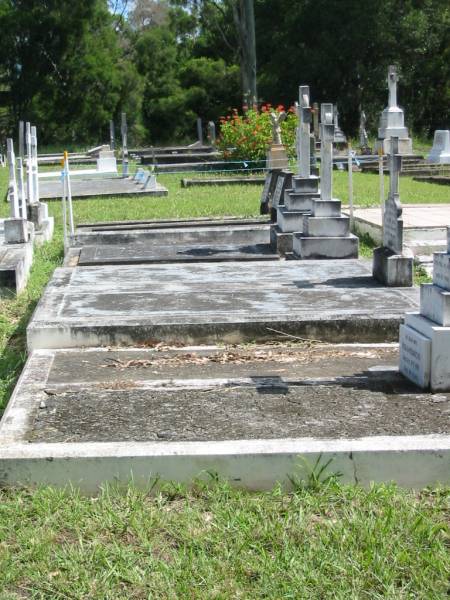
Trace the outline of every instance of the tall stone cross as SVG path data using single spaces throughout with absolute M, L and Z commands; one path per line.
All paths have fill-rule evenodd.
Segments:
M 9 137 L 7 140 L 7 157 L 9 169 L 8 199 L 10 204 L 10 214 L 12 218 L 20 218 L 19 210 L 18 195 L 16 175 L 16 162 L 14 150 L 13 140 Z
M 335 127 L 333 119 L 333 104 L 325 103 L 321 105 L 321 200 L 332 200 L 332 182 L 333 160 L 333 146 Z
M 25 137 L 26 141 L 27 161 L 26 165 L 27 185 L 27 194 L 28 204 L 32 203 L 34 198 L 33 187 L 32 165 L 33 159 L 32 153 L 31 132 L 31 125 L 28 121 L 26 124 L 26 132 Z
M 305 178 L 309 178 L 311 174 L 310 157 L 311 159 L 310 130 L 310 126 L 312 119 L 312 112 L 310 104 L 310 95 L 309 86 L 299 86 L 299 97 L 298 114 L 299 118 L 298 141 L 298 149 L 299 153 L 298 162 L 298 172 L 300 177 Z
M 391 108 L 397 107 L 397 84 L 399 80 L 397 69 L 396 65 L 390 65 L 388 72 L 388 80 L 387 78 L 389 93 L 388 107 Z
M 401 157 L 398 153 L 398 137 L 391 137 L 391 152 L 389 158 L 389 162 L 390 184 L 389 193 L 385 206 L 383 225 L 383 246 L 387 248 L 393 253 L 397 255 L 402 254 L 403 246 L 403 228 L 402 209 L 399 196 L 399 175 L 401 167 Z
M 32 171 L 33 189 L 33 197 L 32 202 L 36 203 L 39 202 L 39 189 L 38 168 L 37 145 L 37 131 L 35 126 L 31 126 L 31 144 L 32 162 L 31 167 Z
M 122 111 L 121 116 L 121 124 L 122 146 L 122 176 L 127 178 L 128 174 L 128 158 L 127 135 L 128 131 L 127 126 L 126 113 Z

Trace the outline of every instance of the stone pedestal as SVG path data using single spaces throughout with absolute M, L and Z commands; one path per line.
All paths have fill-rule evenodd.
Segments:
M 101 173 L 117 173 L 117 162 L 114 153 L 114 151 L 110 150 L 101 150 L 98 157 L 97 162 L 97 171 Z
M 341 215 L 341 204 L 339 200 L 333 199 L 331 200 L 314 200 L 311 215 L 304 216 L 303 233 L 294 233 L 293 246 L 294 255 L 302 259 L 334 259 L 358 258 L 359 242 L 358 237 L 350 233 L 350 222 L 349 218 Z
M 40 202 L 35 202 L 28 205 L 28 219 L 33 223 L 36 230 L 39 230 L 42 226 L 43 222 L 48 218 L 48 205 Z
M 269 150 L 267 157 L 267 167 L 269 170 L 276 169 L 280 170 L 289 168 L 289 163 L 285 147 L 281 144 L 273 144 Z
M 25 219 L 17 218 L 7 218 L 4 222 L 4 238 L 6 244 L 18 244 L 25 243 L 29 241 L 29 236 L 28 223 Z
M 399 138 L 398 143 L 398 154 L 403 155 L 413 155 L 412 139 L 408 137 L 404 138 Z M 380 147 L 383 153 L 384 154 L 391 154 L 391 138 L 386 139 L 378 139 L 375 147 L 375 151 L 377 154 Z
M 450 391 L 450 235 L 448 234 L 448 243 L 447 252 L 434 253 L 433 284 L 421 284 L 420 313 L 408 313 L 405 317 L 405 324 L 401 326 L 400 339 L 400 371 L 409 379 L 422 388 L 430 387 L 432 391 Z
M 388 287 L 411 287 L 413 284 L 413 258 L 396 254 L 386 247 L 379 247 L 374 249 L 373 256 L 373 277 Z
M 301 233 L 303 230 L 304 216 L 311 212 L 312 204 L 315 198 L 320 197 L 320 193 L 318 189 L 319 183 L 319 178 L 315 176 L 305 177 L 296 176 L 291 178 L 292 188 L 285 189 L 284 194 L 284 204 L 277 207 L 277 229 L 272 232 L 271 239 L 271 243 L 273 248 L 278 250 L 281 255 L 292 252 L 293 244 L 293 232 Z

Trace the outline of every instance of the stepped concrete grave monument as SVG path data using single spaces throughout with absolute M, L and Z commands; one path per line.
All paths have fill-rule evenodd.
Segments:
M 392 137 L 398 137 L 398 153 L 402 155 L 408 155 L 412 154 L 412 141 L 408 134 L 408 130 L 404 123 L 404 111 L 397 104 L 397 84 L 399 79 L 396 65 L 390 65 L 388 72 L 388 78 L 387 78 L 389 93 L 388 107 L 383 110 L 380 120 L 380 126 L 378 130 L 378 141 L 376 149 L 381 148 L 384 154 L 390 154 L 390 141 Z
M 267 168 L 271 170 L 276 169 L 280 170 L 288 168 L 288 159 L 285 147 L 282 142 L 281 131 L 281 123 L 286 119 L 287 115 L 284 111 L 282 112 L 271 112 L 270 117 L 272 125 L 272 135 L 273 137 L 271 145 L 267 155 Z
M 341 202 L 332 196 L 334 126 L 332 104 L 321 104 L 321 186 L 320 197 L 312 200 L 311 214 L 303 216 L 303 233 L 294 233 L 293 240 L 293 252 L 296 257 L 304 259 L 331 259 L 358 258 L 359 239 L 350 232 L 350 218 L 341 215 Z
M 292 177 L 292 187 L 284 190 L 284 202 L 277 209 L 277 225 L 271 227 L 271 246 L 277 249 L 280 254 L 285 255 L 293 252 L 293 232 L 303 232 L 303 217 L 311 211 L 313 200 L 320 197 L 319 189 L 319 178 L 311 173 L 311 133 L 312 111 L 310 104 L 310 95 L 309 86 L 299 86 L 299 102 L 297 106 L 297 112 L 299 123 L 297 130 L 296 144 L 298 163 L 298 171 L 296 176 Z
M 403 255 L 403 228 L 402 209 L 399 197 L 399 176 L 401 168 L 401 157 L 398 153 L 398 137 L 393 137 L 390 144 L 391 152 L 389 157 L 390 188 L 384 211 L 383 224 L 383 245 L 374 250 L 373 259 L 373 277 L 389 287 L 408 287 L 413 285 L 413 257 Z
M 446 164 L 450 164 L 450 130 L 436 130 L 434 134 L 434 139 L 432 148 L 427 158 L 427 162 L 434 163 Z
M 447 228 L 447 251 L 434 253 L 433 282 L 421 284 L 420 303 L 420 313 L 407 313 L 405 317 L 405 324 L 400 326 L 400 372 L 423 389 L 430 387 L 432 391 L 450 391 L 450 228 Z

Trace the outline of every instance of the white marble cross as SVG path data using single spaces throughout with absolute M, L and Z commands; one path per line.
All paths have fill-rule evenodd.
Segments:
M 333 160 L 333 146 L 335 127 L 333 120 L 333 104 L 325 103 L 321 105 L 321 200 L 332 200 L 332 182 Z
M 32 169 L 33 191 L 33 202 L 35 203 L 39 202 L 39 190 L 38 169 L 37 146 L 37 134 L 36 127 L 32 125 L 31 130 L 31 139 L 32 161 Z
M 13 140 L 9 137 L 7 140 L 7 157 L 9 170 L 8 198 L 10 205 L 10 214 L 12 218 L 20 218 L 18 198 L 17 182 L 16 177 L 16 161 L 15 157 Z
M 388 104 L 390 109 L 391 108 L 397 107 L 397 84 L 399 80 L 398 76 L 397 67 L 394 65 L 390 65 L 388 72 L 388 78 L 389 100 Z
M 299 98 L 298 113 L 299 119 L 298 138 L 298 150 L 299 154 L 298 159 L 298 172 L 300 177 L 305 178 L 309 178 L 311 174 L 310 159 L 311 148 L 310 141 L 310 126 L 312 118 L 312 113 L 310 103 L 310 93 L 309 86 L 299 86 Z
M 28 203 L 32 203 L 34 198 L 33 189 L 32 164 L 33 159 L 32 156 L 31 133 L 31 126 L 28 121 L 26 124 L 26 143 L 27 161 L 26 165 L 27 185 L 27 193 Z

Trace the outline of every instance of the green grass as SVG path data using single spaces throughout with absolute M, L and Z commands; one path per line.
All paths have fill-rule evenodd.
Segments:
M 125 490 L 105 490 L 96 498 L 81 497 L 75 490 L 0 490 L 0 600 L 37 599 L 92 599 L 107 600 L 165 598 L 377 599 L 448 598 L 450 571 L 449 548 L 450 489 L 436 489 L 415 494 L 389 486 L 376 486 L 368 490 L 338 484 L 335 479 L 322 484 L 313 477 L 302 483 L 293 472 L 296 491 L 288 495 L 278 488 L 268 493 L 253 494 L 231 489 L 223 482 L 198 483 L 190 490 L 168 484 L 150 493 L 139 492 L 131 485 Z M 180 175 L 159 177 L 171 193 L 166 199 L 102 199 L 74 202 L 76 222 L 108 220 L 230 215 L 257 216 L 261 188 L 244 186 L 223 188 L 179 188 Z M 61 203 L 48 204 L 57 221 L 54 241 L 37 250 L 27 290 L 18 296 L 0 300 L 0 404 L 5 405 L 25 360 L 25 328 L 31 314 L 54 268 L 62 261 Z M 378 185 L 377 176 L 355 174 L 355 195 L 357 204 L 376 204 Z M 335 193 L 345 201 L 346 175 L 336 172 Z M 445 202 L 441 187 L 426 184 L 427 198 Z M 409 201 L 423 202 L 418 185 L 411 180 Z M 372 242 L 363 238 L 361 246 L 362 255 L 370 257 Z M 6 190 L 6 170 L 0 169 L 0 198 Z M 5 216 L 8 207 L 2 201 L 0 211 Z M 408 183 L 401 179 L 402 195 Z
M 77 493 L 42 489 L 34 492 L 13 490 L 0 493 L 0 599 L 31 598 L 56 599 L 79 598 L 106 600 L 198 598 L 211 599 L 259 598 L 284 599 L 442 599 L 447 597 L 449 586 L 449 490 L 438 489 L 417 494 L 400 490 L 394 486 L 375 486 L 370 489 L 338 485 L 335 481 L 311 487 L 301 486 L 289 495 L 276 488 L 271 492 L 254 494 L 232 489 L 224 482 L 207 483 L 198 482 L 189 490 L 177 485 L 167 485 L 152 494 L 137 491 L 133 486 L 121 491 L 104 490 L 97 498 L 84 498 Z

